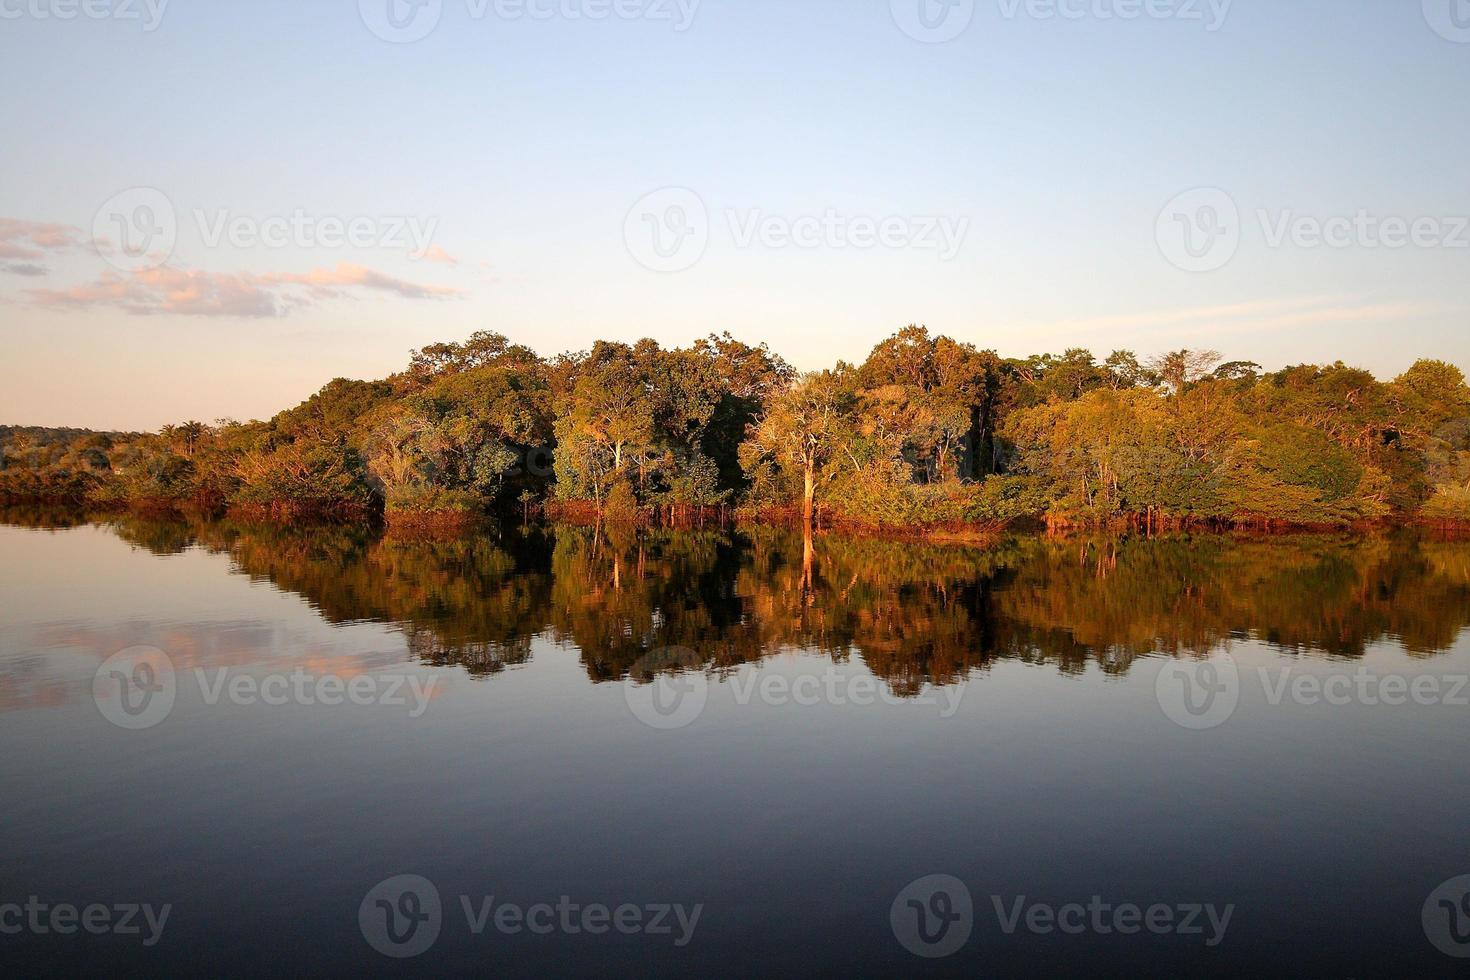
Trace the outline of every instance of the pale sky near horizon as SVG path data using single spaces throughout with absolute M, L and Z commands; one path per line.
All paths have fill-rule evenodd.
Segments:
M 1341 359 L 1389 378 L 1423 355 L 1470 366 L 1470 125 L 1470 0 L 802 0 L 327 0 L 238 4 L 149 0 L 0 0 L 0 423 L 147 429 L 190 418 L 267 418 L 337 377 L 382 377 L 406 364 L 410 349 L 492 328 L 549 355 L 608 339 L 684 344 L 713 331 L 767 343 L 803 370 L 863 358 L 874 343 L 912 321 L 1010 357 L 1083 345 L 1098 352 L 1206 347 L 1271 367 Z M 361 218 L 361 242 L 335 242 L 331 225 Z M 285 235 L 278 247 L 249 239 L 258 230 Z M 129 258 L 125 233 L 148 247 Z

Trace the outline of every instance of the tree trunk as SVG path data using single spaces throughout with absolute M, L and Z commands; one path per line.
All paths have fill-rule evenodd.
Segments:
M 970 426 L 967 435 L 968 450 L 964 474 L 968 477 L 979 479 L 988 475 L 988 466 L 986 458 L 987 450 L 980 406 L 972 404 Z
M 807 462 L 804 469 L 803 523 L 808 529 L 812 526 L 814 515 L 815 483 L 815 476 L 813 463 Z

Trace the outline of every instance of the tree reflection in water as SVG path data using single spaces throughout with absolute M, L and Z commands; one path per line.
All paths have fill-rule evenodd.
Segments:
M 1149 655 L 1204 656 L 1234 638 L 1253 638 L 1304 655 L 1357 658 L 1375 641 L 1392 639 L 1417 656 L 1445 651 L 1470 620 L 1470 543 L 1409 533 L 1361 536 L 1005 537 L 985 546 L 894 541 L 753 527 L 734 532 L 571 527 L 487 527 L 471 537 L 403 538 L 360 527 L 299 527 L 129 515 L 106 519 L 116 535 L 158 555 L 198 547 L 229 556 L 240 573 L 303 597 L 328 623 L 382 622 L 402 630 L 415 657 L 485 677 L 529 660 L 538 636 L 574 649 L 592 682 L 618 681 L 661 647 L 686 647 L 713 673 L 788 651 L 818 652 L 840 662 L 855 657 L 900 695 L 917 694 L 925 684 L 952 684 L 1004 658 L 1047 665 L 1075 674 L 1094 661 L 1106 672 L 1125 674 L 1136 658 Z M 64 529 L 81 519 L 49 511 L 6 511 L 3 522 Z

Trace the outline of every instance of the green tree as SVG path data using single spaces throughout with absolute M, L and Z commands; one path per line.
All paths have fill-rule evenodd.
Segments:
M 845 364 L 836 369 L 807 374 L 771 399 L 765 414 L 754 427 L 745 451 L 748 471 L 766 463 L 781 474 L 790 474 L 800 481 L 800 498 L 803 520 L 809 527 L 814 519 L 819 486 L 833 478 L 836 461 L 850 450 L 856 423 L 854 416 L 856 401 L 852 386 L 851 371 Z

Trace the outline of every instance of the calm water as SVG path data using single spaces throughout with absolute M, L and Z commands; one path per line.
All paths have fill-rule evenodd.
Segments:
M 0 967 L 11 975 L 102 970 L 135 975 L 289 973 L 1032 975 L 1050 971 L 1134 974 L 1463 975 L 1470 949 L 1470 902 L 1452 879 L 1470 873 L 1470 638 L 1470 545 L 1416 537 L 1114 540 L 1017 538 L 984 548 L 818 538 L 809 551 L 788 533 L 606 533 L 512 528 L 467 540 L 401 541 L 357 529 L 299 531 L 128 518 L 101 524 L 16 512 L 0 530 Z M 56 908 L 93 906 L 97 935 L 49 917 Z

